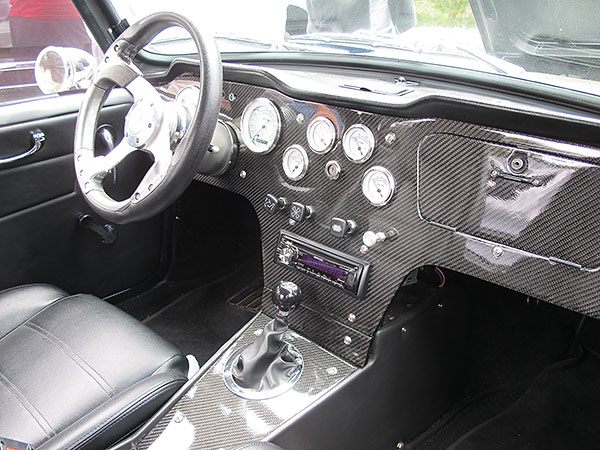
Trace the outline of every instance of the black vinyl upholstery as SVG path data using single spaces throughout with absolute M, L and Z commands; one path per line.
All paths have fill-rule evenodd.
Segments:
M 0 292 L 0 406 L 0 436 L 30 443 L 37 449 L 94 449 L 105 448 L 125 435 L 156 411 L 173 393 L 187 381 L 187 360 L 177 349 L 138 321 L 110 304 L 90 295 L 68 295 L 60 289 L 46 285 L 28 285 Z

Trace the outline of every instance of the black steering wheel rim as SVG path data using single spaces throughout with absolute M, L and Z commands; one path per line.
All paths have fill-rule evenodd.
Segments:
M 222 88 L 222 69 L 219 51 L 212 36 L 203 34 L 189 21 L 181 15 L 165 12 L 147 16 L 126 29 L 111 45 L 105 54 L 95 73 L 93 82 L 86 92 L 77 121 L 75 136 L 75 164 L 77 180 L 87 202 L 96 213 L 107 220 L 120 224 L 142 220 L 158 214 L 169 206 L 182 194 L 192 181 L 211 141 L 219 114 Z M 141 72 L 132 62 L 135 55 L 159 33 L 170 26 L 179 26 L 188 31 L 198 50 L 200 87 L 199 99 L 197 107 L 183 136 L 175 146 L 166 136 L 173 131 L 174 110 L 143 77 Z M 138 147 L 129 145 L 124 139 L 105 157 L 94 157 L 94 143 L 100 109 L 111 90 L 118 86 L 130 90 L 135 98 L 130 114 L 136 107 L 143 120 L 154 113 L 160 122 L 148 134 L 149 138 Z M 138 188 L 129 199 L 120 202 L 108 197 L 102 186 L 102 180 L 114 165 L 122 160 L 127 152 L 146 151 L 153 154 L 155 162 Z M 150 175 L 148 182 L 143 181 Z

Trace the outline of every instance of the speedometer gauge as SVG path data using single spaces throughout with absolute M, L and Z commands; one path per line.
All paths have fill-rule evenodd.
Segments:
M 323 116 L 319 116 L 310 123 L 307 129 L 307 140 L 312 151 L 318 154 L 324 154 L 330 151 L 334 146 L 337 135 L 335 126 L 331 120 Z
M 258 98 L 249 103 L 244 110 L 242 116 L 241 125 L 243 141 L 250 150 L 256 153 L 269 153 L 275 146 L 279 138 L 281 127 L 281 119 L 280 114 L 273 102 L 265 98 Z
M 355 163 L 362 163 L 368 160 L 372 155 L 375 145 L 375 139 L 373 133 L 367 126 L 360 124 L 354 124 L 345 133 L 342 140 L 344 153 L 349 160 Z
M 362 180 L 362 191 L 369 202 L 375 206 L 382 206 L 388 203 L 394 194 L 395 186 L 395 181 L 393 176 L 389 170 L 381 166 L 375 166 L 368 169 L 365 173 Z
M 283 155 L 283 169 L 286 175 L 290 180 L 295 181 L 302 179 L 305 175 L 308 169 L 308 165 L 309 161 L 307 153 L 304 148 L 298 145 L 292 145 L 286 149 Z

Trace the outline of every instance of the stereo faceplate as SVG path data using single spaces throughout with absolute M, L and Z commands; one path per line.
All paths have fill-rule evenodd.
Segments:
M 343 291 L 360 299 L 364 299 L 367 293 L 368 277 L 370 265 L 365 261 L 289 232 L 281 230 L 273 259 L 277 264 L 281 264 Z

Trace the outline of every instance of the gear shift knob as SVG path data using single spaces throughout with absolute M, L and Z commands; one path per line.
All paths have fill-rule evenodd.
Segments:
M 287 281 L 282 281 L 272 290 L 272 300 L 278 311 L 286 315 L 298 307 L 301 303 L 303 296 L 300 288 L 295 283 Z

